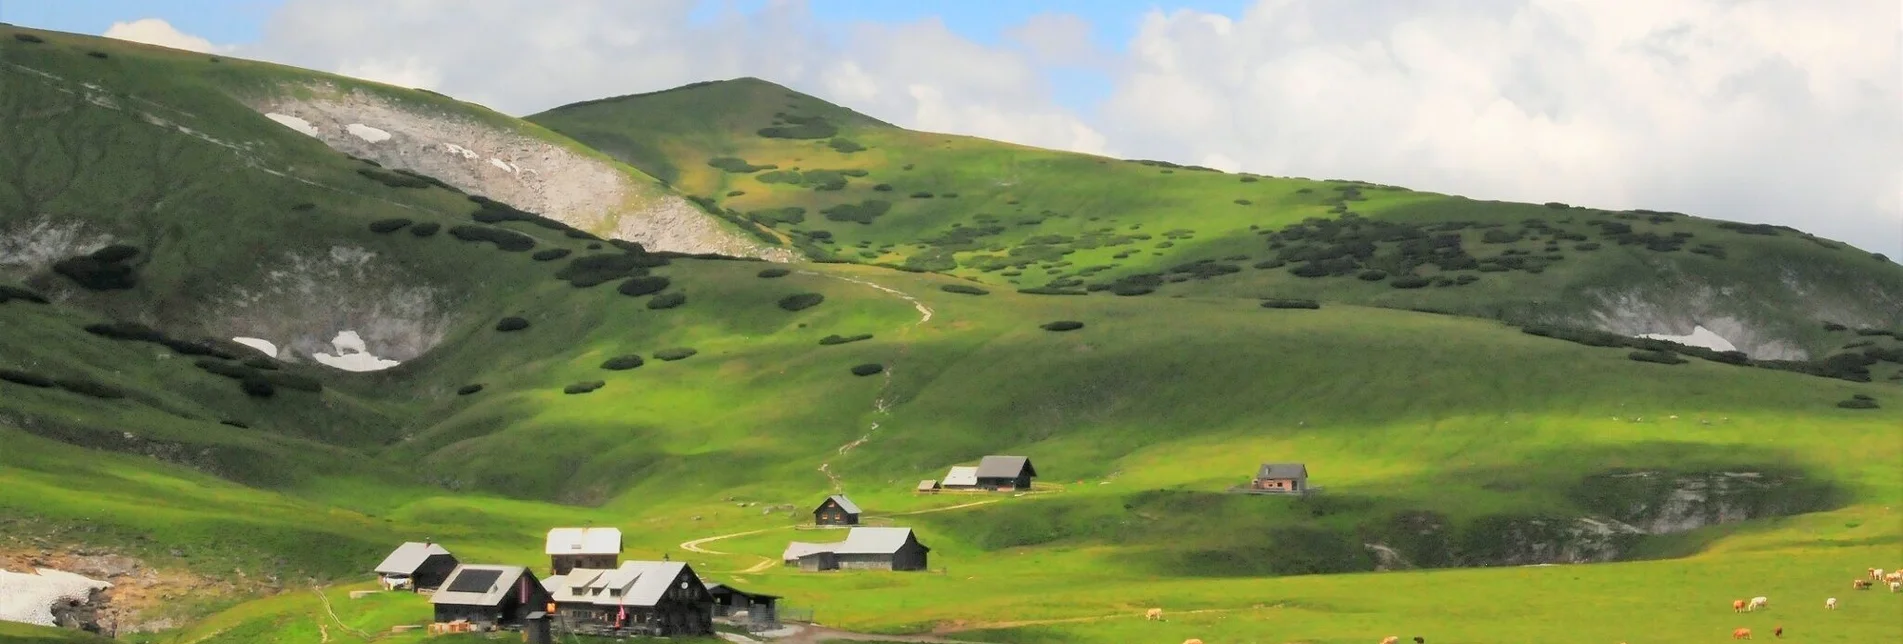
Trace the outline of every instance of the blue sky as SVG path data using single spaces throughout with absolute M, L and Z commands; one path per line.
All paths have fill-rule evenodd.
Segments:
M 1040 0 L 1034 3 L 1015 0 L 807 0 L 812 16 L 826 24 L 862 22 L 901 23 L 936 18 L 957 34 L 982 44 L 998 44 L 1008 30 L 1041 13 L 1071 13 L 1091 23 L 1095 44 L 1109 51 L 1122 51 L 1136 33 L 1143 16 L 1151 10 L 1174 11 L 1182 8 L 1238 16 L 1250 0 Z M 275 0 L 0 0 L 0 21 L 60 31 L 100 34 L 113 23 L 151 17 L 164 19 L 179 30 L 223 45 L 256 41 L 263 25 L 279 2 Z M 1112 91 L 1110 79 L 1094 71 L 1054 67 L 1045 71 L 1058 103 L 1084 113 Z M 767 4 L 767 0 L 703 0 L 698 13 L 706 17 L 728 9 L 749 13 Z

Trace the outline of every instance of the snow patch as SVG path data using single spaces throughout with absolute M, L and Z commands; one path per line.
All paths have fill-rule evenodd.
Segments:
M 64 601 L 87 601 L 94 590 L 109 588 L 112 584 L 61 571 L 41 568 L 34 574 L 17 573 L 0 570 L 0 620 L 47 626 L 56 626 L 52 607 Z
M 319 131 L 308 121 L 302 118 L 281 113 L 269 112 L 264 115 L 270 119 L 292 129 L 312 137 L 319 137 Z
M 458 155 L 468 160 L 474 161 L 479 159 L 480 155 L 474 151 L 455 144 L 444 143 L 445 148 L 451 155 Z
M 488 163 L 500 169 L 511 173 L 515 173 L 518 167 L 511 163 L 495 158 L 490 158 Z
M 351 123 L 346 126 L 346 131 L 351 134 L 369 143 L 376 143 L 391 139 L 391 134 L 384 130 L 358 123 Z
M 1662 340 L 1690 346 L 1701 347 L 1719 351 L 1737 351 L 1736 347 L 1725 338 L 1699 324 L 1689 335 L 1673 335 L 1656 333 L 1639 335 L 1640 338 Z
M 274 358 L 278 358 L 278 349 L 275 344 L 267 340 L 249 337 L 236 337 L 231 339 L 237 343 L 256 349 L 264 353 L 268 356 Z
M 337 334 L 331 343 L 335 353 L 314 353 L 312 357 L 321 364 L 346 371 L 360 372 L 384 370 L 399 365 L 400 361 L 384 359 L 369 353 L 365 343 L 355 330 L 346 330 Z

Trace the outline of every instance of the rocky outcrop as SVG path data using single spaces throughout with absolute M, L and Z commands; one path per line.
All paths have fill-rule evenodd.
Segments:
M 764 246 L 722 227 L 717 220 L 661 186 L 601 156 L 585 152 L 580 145 L 529 130 L 530 126 L 512 128 L 497 124 L 504 116 L 460 114 L 398 101 L 370 92 L 316 84 L 264 99 L 250 99 L 247 104 L 278 123 L 321 140 L 331 148 L 390 167 L 431 176 L 468 193 L 483 196 L 602 235 L 639 242 L 652 250 L 762 257 L 782 262 L 796 258 L 790 251 Z
M 403 267 L 370 251 L 352 246 L 333 246 L 326 252 L 287 252 L 261 263 L 256 277 L 228 285 L 224 291 L 208 298 L 198 317 L 209 332 L 220 338 L 258 338 L 277 346 L 277 358 L 292 362 L 338 351 L 334 341 L 347 331 L 361 341 L 358 351 L 401 363 L 427 352 L 442 341 L 452 322 L 452 297 L 441 289 L 412 283 Z

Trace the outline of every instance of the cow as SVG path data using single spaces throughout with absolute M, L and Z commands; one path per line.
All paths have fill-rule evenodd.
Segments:
M 1837 606 L 1837 598 L 1831 597 L 1826 599 L 1825 605 L 1827 610 L 1835 610 Z
M 1868 568 L 1867 572 L 1869 579 L 1873 581 L 1880 580 L 1883 572 L 1880 568 Z
M 1754 611 L 1760 609 L 1768 609 L 1768 598 L 1763 596 L 1759 596 L 1751 599 L 1750 603 L 1747 608 L 1747 611 Z
M 1188 639 L 1183 642 L 1183 644 L 1203 644 L 1203 640 L 1193 638 L 1192 639 Z
M 1774 638 L 1778 638 L 1781 639 L 1783 631 L 1783 629 L 1780 624 L 1774 628 Z
M 1161 621 L 1162 619 L 1163 612 L 1161 608 L 1151 608 L 1146 611 L 1145 616 L 1146 620 L 1153 621 Z
M 1737 599 L 1732 602 L 1732 606 L 1735 612 L 1743 612 L 1746 610 L 1747 602 L 1743 599 Z
M 1896 570 L 1888 573 L 1884 576 L 1884 580 L 1889 581 L 1903 581 L 1903 570 Z
M 1893 581 L 1888 584 L 1889 588 L 1892 593 L 1903 592 L 1903 582 Z
M 1398 644 L 1399 640 L 1399 636 L 1389 636 L 1381 640 L 1380 644 Z
M 1412 639 L 1415 644 L 1424 644 L 1425 641 L 1423 637 L 1419 636 L 1412 637 Z
M 1732 636 L 1734 640 L 1747 640 L 1752 639 L 1750 628 L 1736 628 L 1733 633 Z
M 1853 581 L 1853 589 L 1858 590 L 1868 590 L 1871 586 L 1871 581 L 1861 579 L 1857 579 Z

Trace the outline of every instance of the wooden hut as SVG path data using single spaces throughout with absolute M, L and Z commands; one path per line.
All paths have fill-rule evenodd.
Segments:
M 1032 478 L 1038 475 L 1029 458 L 1021 456 L 1010 456 L 990 455 L 982 458 L 976 470 L 976 487 L 988 490 L 1029 490 L 1032 486 Z
M 438 589 L 459 564 L 453 555 L 440 545 L 427 542 L 406 542 L 391 552 L 374 570 L 378 577 L 380 585 L 387 590 L 406 589 L 414 591 L 424 589 Z
M 545 585 L 556 607 L 558 620 L 568 630 L 604 630 L 621 635 L 630 634 L 663 637 L 712 635 L 713 598 L 691 567 L 687 563 L 662 561 L 628 561 L 613 569 L 576 568 L 563 575 L 551 577 Z
M 543 610 L 549 601 L 549 594 L 531 572 L 520 566 L 477 565 L 464 564 L 456 567 L 439 590 L 429 598 L 434 610 L 434 622 L 441 623 L 463 621 L 480 628 L 519 627 L 530 613 Z
M 544 552 L 550 557 L 551 574 L 562 575 L 576 568 L 611 569 L 619 566 L 619 557 L 622 551 L 622 533 L 616 528 L 588 527 L 584 528 L 555 528 L 548 532 Z
M 861 512 L 860 508 L 844 495 L 830 495 L 813 512 L 815 525 L 824 526 L 846 526 L 857 525 L 860 520 Z
M 853 527 L 844 541 L 827 544 L 792 542 L 783 554 L 783 561 L 790 565 L 797 565 L 802 571 L 820 571 L 840 569 L 854 569 L 914 571 L 927 569 L 929 549 L 920 542 L 911 528 L 881 528 Z
M 1275 492 L 1302 493 L 1309 489 L 1308 482 L 1308 473 L 1304 463 L 1266 463 L 1261 465 L 1251 484 L 1252 490 Z

